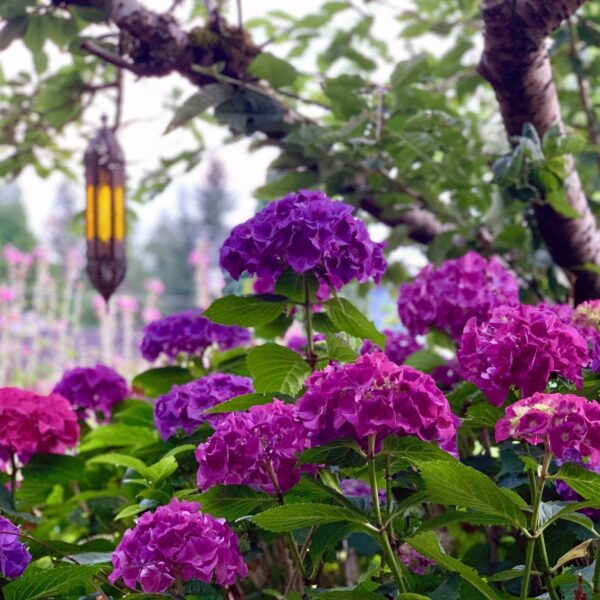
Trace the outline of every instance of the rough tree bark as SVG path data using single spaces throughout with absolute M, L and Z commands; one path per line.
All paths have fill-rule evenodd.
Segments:
M 547 48 L 547 36 L 582 5 L 585 0 L 483 0 L 482 13 L 484 24 L 484 49 L 479 69 L 484 78 L 490 82 L 496 94 L 507 133 L 511 136 L 520 134 L 525 123 L 532 122 L 541 137 L 551 125 L 563 126 Z M 574 161 L 572 170 L 567 180 L 567 200 L 581 217 L 577 219 L 569 219 L 556 212 L 546 203 L 535 203 L 534 210 L 540 232 L 555 262 L 570 273 L 574 281 L 574 297 L 576 303 L 600 297 L 600 275 L 580 268 L 585 262 L 600 266 L 600 232 L 581 185 Z

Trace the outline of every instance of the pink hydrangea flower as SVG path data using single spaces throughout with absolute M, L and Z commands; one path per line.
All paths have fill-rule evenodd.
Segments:
M 413 335 L 424 334 L 432 327 L 446 331 L 455 339 L 459 339 L 468 320 L 474 318 L 478 321 L 488 318 L 491 310 L 500 305 L 513 305 L 518 303 L 518 286 L 514 275 L 504 267 L 496 256 L 487 260 L 472 250 L 460 258 L 447 260 L 438 267 L 428 265 L 419 273 L 411 283 L 404 284 L 399 288 L 398 311 L 401 321 Z
M 16 297 L 16 293 L 13 289 L 7 286 L 0 286 L 0 304 L 9 304 L 14 301 Z
M 218 484 L 241 484 L 270 493 L 285 493 L 299 481 L 302 472 L 314 472 L 314 467 L 306 466 L 300 468 L 296 467 L 297 455 L 309 447 L 308 433 L 297 416 L 294 405 L 284 403 L 276 399 L 270 404 L 255 406 L 243 413 L 230 413 L 220 420 L 213 435 L 206 442 L 199 445 L 195 454 L 199 465 L 197 476 L 198 487 L 203 491 Z
M 557 373 L 569 379 L 579 387 L 582 385 L 582 369 L 589 361 L 587 343 L 575 328 L 564 324 L 554 313 L 546 309 L 527 305 L 521 305 L 514 307 L 500 307 L 493 310 L 489 320 L 480 324 L 473 317 L 466 325 L 459 345 L 458 358 L 463 378 L 477 385 L 487 396 L 491 403 L 499 406 L 503 403 L 509 390 L 513 387 L 525 396 L 544 390 L 552 374 Z
M 146 512 L 138 520 L 134 528 L 127 530 L 112 556 L 113 570 L 108 579 L 113 583 L 122 578 L 126 586 L 136 591 L 138 585 L 144 593 L 162 593 L 172 588 L 179 578 L 182 583 L 195 579 L 207 584 L 232 585 L 238 577 L 247 576 L 247 568 L 239 549 L 239 540 L 223 519 L 218 519 L 200 512 L 200 505 L 194 502 L 172 499 L 169 504 L 158 508 L 153 512 Z
M 543 444 L 557 458 L 564 461 L 582 462 L 592 467 L 600 465 L 600 405 L 583 397 L 567 394 L 552 394 L 536 393 L 514 403 L 506 408 L 505 416 L 497 422 L 495 432 L 498 443 L 509 438 L 525 441 L 533 445 Z
M 138 309 L 138 304 L 137 300 L 134 296 L 128 295 L 121 295 L 117 297 L 117 303 L 119 308 L 123 313 L 130 314 L 135 314 Z
M 154 295 L 159 296 L 163 294 L 165 290 L 165 286 L 161 280 L 157 278 L 153 278 L 146 280 L 144 285 L 146 290 L 150 293 Z
M 65 449 L 75 446 L 79 437 L 79 428 L 76 415 L 67 400 L 58 394 L 43 396 L 17 388 L 0 388 L 0 464 L 9 461 L 10 457 L 16 455 L 22 463 L 26 463 L 34 454 L 64 453 Z
M 298 415 L 309 431 L 315 444 L 324 444 L 339 438 L 348 437 L 354 439 L 366 448 L 368 436 L 375 434 L 378 446 L 388 435 L 402 436 L 411 435 L 426 441 L 437 442 L 444 450 L 456 455 L 456 430 L 459 420 L 451 411 L 448 401 L 436 386 L 432 377 L 408 366 L 398 366 L 381 353 L 373 353 L 360 356 L 354 364 L 332 365 L 311 375 L 306 383 L 306 392 L 296 403 Z

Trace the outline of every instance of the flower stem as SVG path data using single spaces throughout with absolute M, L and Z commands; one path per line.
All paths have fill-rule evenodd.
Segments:
M 312 307 L 310 295 L 310 285 L 308 276 L 303 274 L 304 292 L 304 309 L 305 325 L 307 341 L 307 348 L 306 352 L 307 356 L 307 360 L 312 370 L 314 371 L 316 367 L 317 358 L 314 347 L 313 327 L 312 318 Z
M 368 449 L 367 456 L 369 479 L 371 489 L 374 512 L 379 531 L 378 535 L 383 552 L 385 560 L 392 572 L 400 592 L 405 594 L 406 590 L 403 574 L 391 545 L 382 516 L 381 508 L 379 500 L 375 461 L 375 450 L 376 436 L 371 434 L 368 438 Z
M 13 508 L 16 508 L 16 498 L 17 476 L 17 470 L 16 459 L 15 455 L 11 453 L 10 458 L 11 471 L 10 476 L 10 487 L 11 487 L 10 491 Z
M 532 498 L 532 514 L 530 524 L 530 531 L 531 537 L 528 541 L 526 553 L 525 565 L 522 580 L 522 585 L 520 597 L 521 600 L 527 600 L 536 542 L 539 538 L 542 545 L 538 528 L 539 514 L 545 482 L 552 455 L 547 451 L 544 456 L 543 463 L 537 483 L 533 473 L 529 470 L 529 479 Z M 549 574 L 547 582 L 548 590 L 552 598 L 551 589 L 556 594 L 551 582 Z M 542 553 L 542 558 L 545 551 L 545 544 Z
M 596 545 L 595 560 L 595 565 L 593 577 L 593 594 L 600 593 L 600 539 L 596 541 L 595 547 Z

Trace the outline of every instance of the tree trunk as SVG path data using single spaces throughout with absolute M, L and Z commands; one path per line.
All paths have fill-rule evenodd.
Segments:
M 484 50 L 479 69 L 481 73 L 493 86 L 508 136 L 519 135 L 525 123 L 532 123 L 541 137 L 553 125 L 563 128 L 559 105 L 546 44 L 548 35 L 583 4 L 583 0 L 484 0 L 482 6 L 484 26 Z M 569 219 L 556 212 L 548 204 L 535 204 L 534 209 L 540 232 L 555 262 L 570 273 L 574 282 L 575 303 L 600 297 L 600 274 L 581 269 L 585 262 L 600 266 L 600 232 L 581 185 L 574 160 L 572 170 L 566 181 L 568 202 L 581 216 L 577 219 Z

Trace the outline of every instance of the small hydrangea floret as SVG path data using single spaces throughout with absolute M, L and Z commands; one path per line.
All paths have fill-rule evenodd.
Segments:
M 18 527 L 4 517 L 0 516 L 0 577 L 4 577 L 8 579 L 14 579 L 21 576 L 29 564 L 32 558 L 26 546 L 20 539 L 20 531 Z
M 494 257 L 487 259 L 472 251 L 460 258 L 447 260 L 439 266 L 427 265 L 411 282 L 402 285 L 399 292 L 398 309 L 400 319 L 412 335 L 425 334 L 431 327 L 445 331 L 455 339 L 460 338 L 464 327 L 469 319 L 474 318 L 478 321 L 486 319 L 493 308 L 502 305 L 513 305 L 518 303 L 518 286 L 514 275 L 503 266 L 498 258 Z
M 232 398 L 254 392 L 252 382 L 249 378 L 231 374 L 213 373 L 200 379 L 181 385 L 174 385 L 167 394 L 161 396 L 157 399 L 154 409 L 154 420 L 162 439 L 166 440 L 180 431 L 189 436 L 196 429 L 205 422 L 214 427 L 224 415 L 218 414 L 210 415 L 205 413 L 206 410 Z
M 164 355 L 167 359 L 174 360 L 180 355 L 187 357 L 199 356 L 208 348 L 215 345 L 221 350 L 227 350 L 250 343 L 251 335 L 248 330 L 237 326 L 227 326 L 214 323 L 202 316 L 200 311 L 188 311 L 182 313 L 174 314 L 152 322 L 145 327 L 141 347 L 142 357 L 151 362 L 157 360 L 159 356 Z
M 519 400 L 506 408 L 504 417 L 497 422 L 495 432 L 497 443 L 510 438 L 525 441 L 533 445 L 542 445 L 561 461 L 582 462 L 587 466 L 594 467 L 600 465 L 600 404 L 590 401 L 583 397 L 567 394 L 552 394 L 536 393 L 531 396 Z
M 386 436 L 415 436 L 425 441 L 436 442 L 446 451 L 456 455 L 456 430 L 459 420 L 452 414 L 448 402 L 431 377 L 409 366 L 398 366 L 381 353 L 361 355 L 353 364 L 332 365 L 311 375 L 306 382 L 306 391 L 296 404 L 298 414 L 311 434 L 314 444 L 325 444 L 336 439 L 346 437 L 354 439 L 366 449 L 369 436 L 374 435 L 378 447 Z
M 184 583 L 195 579 L 207 584 L 232 585 L 238 577 L 247 576 L 247 569 L 239 549 L 239 540 L 223 519 L 218 519 L 201 512 L 199 503 L 172 499 L 169 504 L 159 507 L 153 512 L 146 512 L 138 520 L 134 528 L 127 530 L 112 556 L 113 570 L 108 579 L 113 583 L 121 578 L 127 587 L 133 590 L 141 589 L 144 593 L 161 593 L 173 588 L 179 582 Z
M 582 369 L 589 361 L 587 343 L 575 328 L 563 323 L 555 313 L 543 308 L 526 305 L 512 307 L 505 306 L 494 309 L 489 319 L 481 324 L 473 317 L 466 325 L 459 345 L 458 358 L 463 378 L 477 385 L 487 396 L 491 403 L 500 406 L 511 388 L 518 390 L 524 397 L 544 390 L 552 374 L 558 374 L 570 380 L 580 388 L 582 384 Z
M 45 396 L 17 388 L 0 388 L 0 466 L 7 463 L 15 456 L 24 464 L 35 454 L 63 454 L 66 448 L 75 447 L 79 437 L 79 427 L 76 414 L 67 399 L 57 394 Z
M 105 420 L 109 420 L 114 405 L 124 400 L 128 394 L 128 386 L 126 380 L 111 368 L 104 365 L 99 364 L 94 367 L 80 367 L 65 372 L 53 391 L 67 399 L 80 417 L 84 418 L 98 413 L 102 414 Z
M 404 332 L 385 329 L 381 332 L 386 336 L 385 354 L 390 360 L 398 365 L 403 364 L 406 359 L 412 354 L 424 348 L 411 334 Z M 365 340 L 360 349 L 360 354 L 362 355 L 382 350 L 371 340 Z
M 197 482 L 199 487 L 203 491 L 216 485 L 241 484 L 272 494 L 285 493 L 299 481 L 302 472 L 314 473 L 313 466 L 296 467 L 297 455 L 309 447 L 308 433 L 297 416 L 294 405 L 284 403 L 275 399 L 272 403 L 254 406 L 247 411 L 238 413 L 230 413 L 220 420 L 213 435 L 196 449 L 196 457 L 198 464 Z
M 386 268 L 386 262 L 382 252 L 383 244 L 373 242 L 364 223 L 352 216 L 353 208 L 344 202 L 334 201 L 321 192 L 304 190 L 273 202 L 249 220 L 235 227 L 220 250 L 220 265 L 236 280 L 244 273 L 274 280 L 287 268 L 299 274 L 311 272 L 337 290 L 352 280 L 365 282 L 369 277 L 378 283 Z

